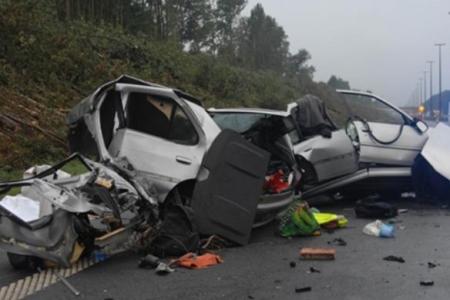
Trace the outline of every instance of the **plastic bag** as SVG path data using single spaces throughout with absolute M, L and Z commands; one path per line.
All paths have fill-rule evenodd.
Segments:
M 384 224 L 381 220 L 377 220 L 374 222 L 372 222 L 366 225 L 363 229 L 363 233 L 367 234 L 367 235 L 379 237 L 383 237 L 387 238 L 394 237 L 395 229 L 394 225 L 388 224 Z

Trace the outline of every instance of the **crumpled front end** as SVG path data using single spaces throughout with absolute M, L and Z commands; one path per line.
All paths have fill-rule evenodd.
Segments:
M 15 196 L 6 196 L 0 202 L 0 248 L 10 253 L 40 258 L 43 263 L 62 265 L 67 267 L 83 256 L 98 252 L 108 255 L 145 245 L 156 222 L 157 208 L 147 199 L 150 192 L 149 186 L 140 186 L 136 181 L 130 182 L 112 168 L 93 162 L 75 154 L 59 164 L 29 178 L 14 182 L 0 183 L 0 191 L 4 193 L 14 187 L 22 187 L 21 193 Z M 59 176 L 61 167 L 77 158 L 89 170 L 79 175 L 67 176 Z

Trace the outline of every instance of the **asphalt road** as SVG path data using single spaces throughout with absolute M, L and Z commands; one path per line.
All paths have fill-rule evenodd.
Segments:
M 450 210 L 437 207 L 432 207 L 401 201 L 398 206 L 410 208 L 408 212 L 397 217 L 396 238 L 388 239 L 367 236 L 362 233 L 362 227 L 371 220 L 355 219 L 351 204 L 322 207 L 322 211 L 344 213 L 350 220 L 348 228 L 337 230 L 333 233 L 324 233 L 319 237 L 284 239 L 274 235 L 274 224 L 254 231 L 250 244 L 244 247 L 229 248 L 219 251 L 224 260 L 223 264 L 202 270 L 177 269 L 174 273 L 164 276 L 157 275 L 151 270 L 137 269 L 137 262 L 139 257 L 132 253 L 121 255 L 93 266 L 69 278 L 70 282 L 82 292 L 81 296 L 75 297 L 62 283 L 57 283 L 31 296 L 32 299 L 220 299 L 450 299 Z M 299 248 L 309 246 L 318 247 L 331 246 L 326 243 L 336 238 L 342 238 L 347 242 L 347 246 L 334 246 L 337 251 L 336 261 L 299 261 Z M 0 283 L 4 285 L 25 275 L 14 272 L 3 258 L 0 262 Z M 403 256 L 406 263 L 385 262 L 382 258 L 389 255 Z M 429 287 L 420 286 L 420 280 L 433 280 L 435 285 Z M 294 289 L 310 286 L 311 292 L 296 293 Z M 318 269 L 321 273 L 309 273 L 310 266 Z M 439 264 L 434 268 L 428 268 L 428 262 Z M 296 262 L 296 267 L 292 268 L 289 262 Z

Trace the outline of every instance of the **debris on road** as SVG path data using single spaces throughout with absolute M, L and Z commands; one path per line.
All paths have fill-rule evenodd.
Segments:
M 405 261 L 402 257 L 398 256 L 391 255 L 384 257 L 383 260 L 393 262 L 405 263 Z
M 309 206 L 306 202 L 300 200 L 293 203 L 289 207 L 284 213 L 280 220 L 278 228 L 280 235 L 284 237 L 303 236 L 309 236 L 320 235 L 320 226 L 314 217 Z
M 380 195 L 372 195 L 357 201 L 355 207 L 355 213 L 358 218 L 381 219 L 393 218 L 398 215 L 398 211 L 397 207 L 392 204 L 385 202 L 380 201 Z
M 321 273 L 321 271 L 313 267 L 310 267 L 308 273 Z
M 434 285 L 434 281 L 430 280 L 423 280 L 425 281 L 420 281 L 420 285 L 423 286 L 432 286 Z
M 313 215 L 317 222 L 322 228 L 329 229 L 334 229 L 341 228 L 347 226 L 348 222 L 347 218 L 344 217 L 346 216 L 329 213 L 315 212 L 313 212 Z
M 346 246 L 347 244 L 347 243 L 344 239 L 340 238 L 336 238 L 331 241 L 328 241 L 327 244 L 332 245 L 342 246 Z
M 332 248 L 302 248 L 300 251 L 300 258 L 304 260 L 335 260 L 336 250 Z
M 438 266 L 438 264 L 432 262 L 428 262 L 428 264 L 427 262 L 428 268 L 434 268 Z
M 308 292 L 312 291 L 312 288 L 309 286 L 305 287 L 299 288 L 295 288 L 295 293 L 299 293 Z
M 219 255 L 211 253 L 207 253 L 200 255 L 193 253 L 187 253 L 170 264 L 173 265 L 178 265 L 178 266 L 190 269 L 201 269 L 209 267 L 215 265 L 223 263 L 223 259 Z
M 171 268 L 168 264 L 161 262 L 160 262 L 156 268 L 155 271 L 156 274 L 161 275 L 167 275 L 175 271 L 175 269 Z
M 370 223 L 366 225 L 363 229 L 363 233 L 367 235 L 379 237 L 390 238 L 394 237 L 395 232 L 395 228 L 394 225 L 388 224 L 386 224 L 379 220 Z
M 292 261 L 289 263 L 289 264 L 291 268 L 295 268 L 296 266 L 296 262 Z
M 160 261 L 160 259 L 153 255 L 149 254 L 139 260 L 138 266 L 139 268 L 150 269 L 154 269 L 159 265 Z

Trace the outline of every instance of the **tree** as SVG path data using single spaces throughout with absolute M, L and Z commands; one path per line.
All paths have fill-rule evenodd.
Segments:
M 344 81 L 344 80 L 334 75 L 332 75 L 328 81 L 327 85 L 328 84 L 331 87 L 335 89 L 350 89 L 350 85 L 348 81 Z
M 247 0 L 217 0 L 216 3 L 214 13 L 214 24 L 213 47 L 212 51 L 220 56 L 232 60 L 236 54 L 237 43 L 236 41 L 238 36 L 236 33 L 238 19 L 240 14 L 246 5 Z
M 257 4 L 253 9 L 249 18 L 243 20 L 240 31 L 241 35 L 239 38 L 238 53 L 242 61 L 249 68 L 257 70 L 272 70 L 279 73 L 283 71 L 288 55 L 289 44 L 283 28 L 279 26 L 274 18 L 266 15 L 261 4 Z
M 290 54 L 287 59 L 286 72 L 286 76 L 295 76 L 299 78 L 306 76 L 307 77 L 312 78 L 315 68 L 312 66 L 306 65 L 306 63 L 311 57 L 308 51 L 304 49 L 300 49 L 295 55 Z

